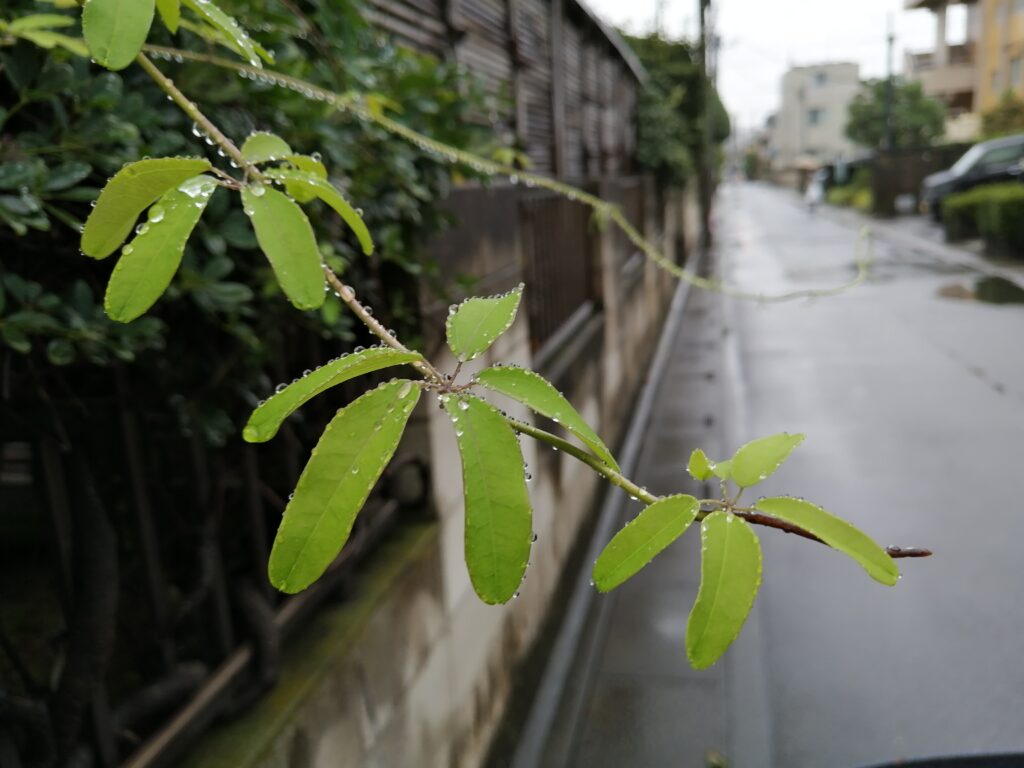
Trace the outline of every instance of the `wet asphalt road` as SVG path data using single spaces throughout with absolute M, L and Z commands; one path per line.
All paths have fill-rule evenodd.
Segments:
M 995 306 L 963 298 L 984 271 L 1024 279 L 1022 267 L 994 265 L 963 249 L 946 246 L 919 221 L 876 224 L 875 263 L 869 284 L 836 297 L 765 306 L 695 291 L 690 300 L 657 399 L 639 470 L 640 480 L 657 492 L 689 491 L 681 471 L 690 450 L 698 445 L 722 459 L 743 441 L 780 431 L 805 432 L 809 438 L 759 494 L 789 493 L 809 498 L 860 526 L 884 545 L 920 545 L 936 551 L 930 560 L 902 561 L 904 577 L 894 589 L 880 586 L 844 557 L 819 545 L 768 530 L 762 536 L 765 566 L 762 590 L 741 639 L 714 669 L 696 674 L 686 664 L 682 635 L 699 581 L 698 538 L 686 535 L 629 584 L 597 600 L 547 741 L 542 768 L 704 767 L 709 751 L 723 755 L 731 768 L 848 768 L 932 756 L 1024 751 L 1024 343 L 1024 305 Z M 841 284 L 851 277 L 862 217 L 827 209 L 810 216 L 794 194 L 760 185 L 732 184 L 720 190 L 717 220 L 719 258 L 725 281 L 752 291 L 772 293 Z
M 1024 750 L 1024 424 L 1024 305 L 997 306 L 939 295 L 965 293 L 988 263 L 915 234 L 916 224 L 879 224 L 872 283 L 839 297 L 771 306 L 727 301 L 725 324 L 734 332 L 739 374 L 734 438 L 742 440 L 783 430 L 806 432 L 808 440 L 763 491 L 804 495 L 861 526 L 882 544 L 923 545 L 935 550 L 932 560 L 903 561 L 904 579 L 892 590 L 878 585 L 836 553 L 786 536 L 764 535 L 765 579 L 751 629 L 725 661 L 731 765 L 800 768 L 865 765 L 909 757 Z M 812 217 L 788 193 L 753 185 L 732 185 L 722 191 L 719 233 L 726 279 L 749 289 L 774 292 L 839 283 L 849 274 L 858 221 L 824 211 Z M 1003 267 L 1003 274 L 1024 276 L 1020 267 Z

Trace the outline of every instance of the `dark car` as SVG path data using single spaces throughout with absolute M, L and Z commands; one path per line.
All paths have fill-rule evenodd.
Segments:
M 966 152 L 950 169 L 929 176 L 924 179 L 921 198 L 924 205 L 936 220 L 941 219 L 942 202 L 948 195 L 967 190 L 980 185 L 1021 179 L 1024 174 L 1024 134 L 979 143 Z

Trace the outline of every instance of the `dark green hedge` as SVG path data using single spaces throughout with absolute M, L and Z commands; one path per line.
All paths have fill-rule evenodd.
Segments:
M 0 36 L 0 367 L 6 372 L 7 392 L 75 391 L 106 369 L 129 366 L 148 379 L 147 394 L 164 410 L 168 402 L 180 405 L 182 422 L 218 444 L 237 431 L 239 417 L 274 386 L 267 370 L 309 367 L 319 350 L 292 340 L 313 337 L 332 354 L 365 341 L 337 302 L 327 302 L 321 312 L 297 313 L 282 297 L 257 249 L 244 215 L 226 196 L 215 196 L 169 292 L 148 316 L 126 326 L 108 321 L 102 311 L 102 295 L 115 259 L 97 262 L 79 255 L 78 231 L 100 186 L 124 163 L 146 156 L 216 153 L 193 133 L 193 126 L 135 66 L 114 74 L 60 49 L 50 51 Z M 312 216 L 326 257 L 391 326 L 414 338 L 419 331 L 417 299 L 420 283 L 433 274 L 420 249 L 448 221 L 438 203 L 451 181 L 451 170 L 412 145 L 298 93 L 201 64 L 158 61 L 179 86 L 239 142 L 254 129 L 280 133 L 298 152 L 321 153 L 334 181 L 362 209 L 379 248 L 374 258 L 365 258 L 335 215 Z M 351 0 L 305 0 L 301 5 L 318 34 L 276 0 L 229 0 L 224 3 L 276 57 L 274 68 L 338 91 L 378 92 L 400 107 L 402 121 L 447 143 L 470 147 L 488 139 L 470 117 L 492 109 L 475 85 L 454 67 L 392 46 L 365 22 Z M 10 0 L 0 10 L 0 19 L 55 10 L 52 3 Z M 175 38 L 164 32 L 166 44 L 221 53 L 183 28 Z M 185 409 L 182 394 L 200 392 L 204 415 Z M 67 34 L 80 35 L 73 9 Z
M 988 249 L 993 252 L 1024 258 L 1024 184 L 1009 183 L 979 187 L 964 193 L 950 196 L 943 202 L 943 216 L 947 239 L 954 241 L 980 236 L 984 239 Z

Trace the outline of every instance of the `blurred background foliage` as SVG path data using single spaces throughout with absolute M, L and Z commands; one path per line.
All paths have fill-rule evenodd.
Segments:
M 627 36 L 628 41 L 648 73 L 648 79 L 640 95 L 638 106 L 638 159 L 643 168 L 652 174 L 662 188 L 684 186 L 695 172 L 702 145 L 705 116 L 711 121 L 711 141 L 716 148 L 731 135 L 730 118 L 713 84 L 701 74 L 699 52 L 692 42 L 665 39 L 656 33 L 645 36 Z M 708 95 L 710 111 L 704 112 L 704 86 L 711 89 Z
M 149 315 L 127 326 L 108 321 L 102 310 L 103 291 L 116 259 L 96 262 L 79 254 L 79 229 L 100 187 L 126 162 L 148 156 L 213 154 L 179 110 L 136 68 L 109 73 L 60 48 L 48 50 L 0 35 L 0 296 L 0 398 L 23 386 L 58 396 L 109 386 L 109 368 L 128 366 L 146 382 L 142 390 L 160 406 L 174 405 L 184 432 L 200 431 L 211 444 L 224 444 L 250 407 L 275 387 L 267 374 L 270 361 L 302 359 L 303 337 L 316 336 L 315 352 L 333 354 L 362 342 L 361 332 L 335 301 L 312 313 L 297 313 L 279 292 L 240 208 L 223 192 L 215 196 L 170 290 Z M 324 255 L 388 324 L 413 341 L 419 332 L 417 295 L 421 281 L 431 282 L 436 270 L 422 257 L 421 244 L 450 223 L 438 203 L 452 180 L 452 170 L 402 140 L 300 94 L 205 65 L 162 61 L 159 65 L 239 143 L 252 130 L 270 130 L 283 136 L 297 152 L 320 153 L 334 181 L 361 209 L 378 245 L 376 256 L 366 259 L 336 215 L 311 215 Z M 450 144 L 487 151 L 490 131 L 477 117 L 497 111 L 474 81 L 454 66 L 395 47 L 369 27 L 350 0 L 237 0 L 224 3 L 276 57 L 275 69 L 336 90 L 383 94 L 409 126 Z M 212 44 L 182 28 L 175 39 L 163 30 L 152 40 L 218 54 Z M 56 11 L 52 3 L 10 0 L 0 13 L 1 18 Z

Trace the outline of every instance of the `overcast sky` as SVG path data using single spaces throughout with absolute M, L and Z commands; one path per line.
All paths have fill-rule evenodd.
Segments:
M 862 77 L 883 76 L 886 66 L 886 28 L 888 15 L 892 14 L 897 38 L 895 61 L 897 72 L 902 68 L 903 50 L 929 50 L 934 43 L 934 19 L 928 11 L 903 11 L 904 0 L 712 0 L 717 9 L 717 31 L 723 41 L 719 85 L 730 114 L 744 130 L 762 122 L 777 107 L 780 79 L 788 66 L 833 61 L 855 61 L 862 65 Z M 583 0 L 608 22 L 631 31 L 648 31 L 653 28 L 658 0 Z M 695 35 L 698 0 L 664 0 L 664 29 L 672 35 Z M 963 36 L 964 19 L 956 7 L 951 15 L 950 41 Z

